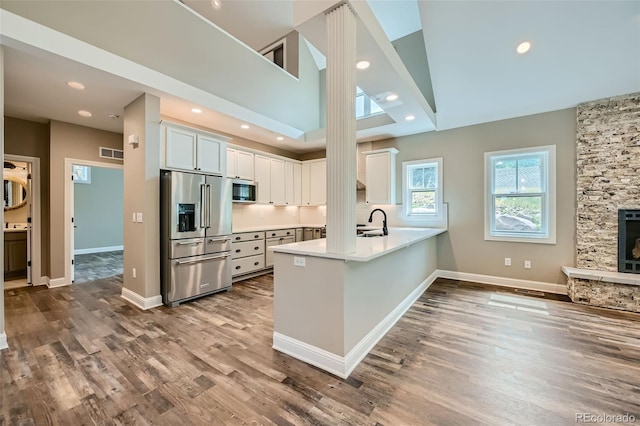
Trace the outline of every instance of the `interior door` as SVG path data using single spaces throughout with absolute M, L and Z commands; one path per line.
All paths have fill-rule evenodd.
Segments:
M 26 253 L 27 265 L 27 284 L 32 286 L 32 260 L 31 256 L 32 242 L 32 174 L 32 164 L 27 162 L 27 230 L 26 234 L 27 240 L 27 249 Z
M 75 216 L 74 192 L 75 188 L 73 172 L 70 177 L 71 181 L 71 188 L 69 192 L 69 200 L 71 211 L 70 241 L 70 256 L 71 260 L 70 271 L 70 278 L 72 284 L 75 279 L 75 258 L 74 250 L 75 229 L 76 227 L 74 215 Z

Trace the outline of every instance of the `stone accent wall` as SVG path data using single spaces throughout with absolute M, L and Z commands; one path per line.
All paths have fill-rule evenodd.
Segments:
M 573 302 L 595 306 L 635 312 L 640 312 L 640 286 L 622 284 L 610 283 L 595 280 L 591 280 L 576 278 L 568 278 L 568 295 Z
M 577 106 L 577 167 L 576 171 L 577 183 L 577 268 L 610 271 L 617 271 L 617 213 L 619 208 L 640 209 L 640 92 L 582 104 Z M 587 299 L 594 299 L 593 295 Z

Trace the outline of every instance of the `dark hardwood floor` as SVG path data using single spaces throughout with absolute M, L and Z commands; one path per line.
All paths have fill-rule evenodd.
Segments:
M 235 284 L 232 291 L 200 299 L 172 309 L 163 307 L 143 312 L 120 299 L 121 277 L 61 288 L 27 288 L 5 291 L 6 330 L 11 348 L 0 353 L 0 424 L 16 425 L 45 424 L 82 425 L 103 424 L 216 425 L 221 424 L 418 425 L 552 425 L 575 424 L 577 413 L 620 415 L 628 413 L 640 421 L 640 316 L 573 304 L 560 300 L 528 296 L 495 288 L 440 279 L 430 287 L 357 368 L 348 380 L 342 380 L 271 349 L 273 284 L 271 274 Z

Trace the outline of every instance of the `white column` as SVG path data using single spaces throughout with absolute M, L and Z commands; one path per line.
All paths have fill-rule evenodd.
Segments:
M 356 244 L 355 230 L 356 226 L 356 175 L 357 163 L 356 140 L 355 100 L 356 82 L 356 17 L 349 5 L 345 4 L 327 13 L 326 18 L 328 38 L 326 83 L 327 103 L 327 251 L 333 253 L 346 254 L 355 252 Z

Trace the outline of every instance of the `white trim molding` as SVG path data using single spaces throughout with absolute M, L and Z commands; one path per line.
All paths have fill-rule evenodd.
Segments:
M 146 298 L 128 289 L 123 287 L 122 290 L 121 297 L 130 303 L 143 310 L 146 310 L 157 307 L 162 306 L 162 296 L 158 295 Z
M 425 291 L 438 278 L 437 269 L 415 289 L 392 311 L 375 327 L 344 357 L 276 332 L 273 335 L 273 349 L 280 351 L 295 358 L 329 372 L 341 378 L 346 379 L 362 360 L 387 333 Z
M 85 254 L 101 253 L 108 252 L 116 251 L 120 251 L 124 250 L 122 245 L 118 246 L 111 246 L 91 248 L 81 249 L 74 249 L 74 255 Z
M 8 349 L 8 343 L 6 333 L 2 332 L 4 333 L 0 333 L 0 350 Z
M 66 277 L 62 277 L 62 278 L 51 279 L 49 278 L 47 279 L 46 284 L 49 288 L 53 288 L 67 286 L 71 285 L 70 281 L 69 283 Z
M 560 294 L 567 295 L 567 290 L 566 285 L 562 284 L 548 283 L 544 282 L 501 277 L 461 272 L 444 270 L 436 270 L 438 278 L 442 278 L 479 283 L 512 288 L 516 288 L 539 291 L 549 293 Z

